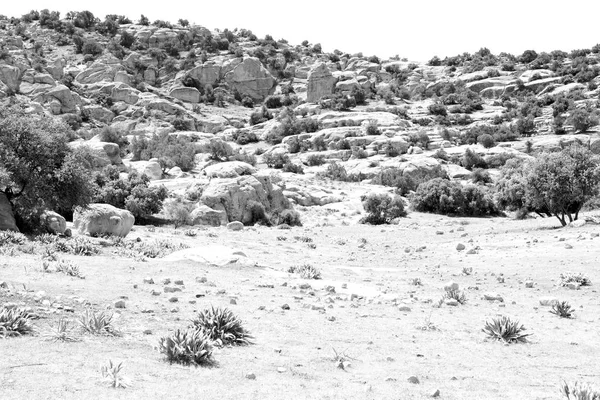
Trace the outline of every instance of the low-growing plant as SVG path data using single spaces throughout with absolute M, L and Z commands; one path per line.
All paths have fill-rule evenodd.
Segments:
M 525 327 L 517 321 L 513 321 L 509 317 L 503 316 L 500 318 L 493 318 L 492 321 L 487 321 L 482 331 L 490 338 L 509 344 L 512 343 L 524 343 L 528 341 L 527 336 L 528 338 L 531 334 L 524 333 Z
M 77 337 L 73 335 L 73 328 L 71 325 L 70 321 L 63 318 L 60 318 L 57 322 L 56 326 L 52 329 L 43 335 L 50 340 L 56 341 L 69 342 L 75 342 L 80 340 Z
M 293 210 L 283 210 L 279 215 L 279 225 L 284 224 L 285 224 L 289 226 L 302 226 L 300 215 L 297 211 Z
M 306 164 L 309 166 L 317 166 L 322 165 L 326 162 L 324 156 L 320 154 L 312 154 L 307 157 Z
M 215 361 L 212 356 L 213 350 L 213 343 L 208 333 L 198 329 L 178 330 L 169 335 L 159 339 L 159 351 L 166 356 L 168 363 L 176 363 L 185 365 L 208 366 L 214 365 Z
M 26 236 L 19 232 L 9 231 L 0 231 L 0 247 L 7 245 L 21 245 L 25 244 L 27 240 Z
M 564 381 L 561 387 L 561 392 L 566 396 L 567 400 L 600 400 L 600 389 L 594 387 L 589 384 L 580 383 L 576 381 L 575 383 L 570 385 L 565 382 Z
M 579 284 L 582 286 L 591 286 L 591 281 L 584 273 L 578 273 L 566 272 L 560 274 L 560 286 L 568 286 L 566 285 L 573 282 Z
M 115 388 L 126 388 L 128 385 L 127 380 L 122 377 L 121 372 L 123 368 L 123 364 L 122 362 L 118 364 L 112 362 L 110 359 L 108 365 L 102 366 L 101 371 L 102 376 L 106 383 L 108 383 L 110 387 Z
M 196 318 L 191 321 L 194 328 L 204 333 L 206 337 L 215 342 L 218 346 L 231 345 L 247 345 L 252 343 L 251 341 L 253 338 L 243 325 L 242 321 L 228 308 L 212 307 L 199 312 Z
M 112 323 L 113 321 L 113 314 L 109 314 L 105 312 L 96 312 L 88 308 L 79 316 L 78 322 L 84 331 L 93 335 L 109 335 L 114 336 L 118 335 L 118 331 L 114 327 Z
M 444 299 L 449 299 L 456 300 L 459 304 L 464 305 L 467 301 L 466 295 L 461 291 L 457 289 L 451 289 L 446 291 L 444 295 Z
M 555 302 L 552 306 L 552 310 L 551 308 L 550 312 L 562 318 L 572 318 L 575 310 L 572 307 L 567 301 L 562 301 L 560 302 Z
M 19 308 L 10 308 L 2 307 L 0 310 L 0 336 L 5 338 L 8 337 L 20 336 L 33 333 L 34 329 L 31 323 L 31 316 L 29 312 Z
M 321 271 L 315 267 L 310 264 L 304 264 L 297 266 L 291 266 L 288 270 L 289 273 L 296 273 L 300 275 L 304 279 L 314 279 L 316 280 L 321 279 Z

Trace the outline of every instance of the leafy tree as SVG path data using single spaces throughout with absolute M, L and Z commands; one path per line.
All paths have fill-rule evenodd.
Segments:
M 0 109 L 0 159 L 3 163 L 0 167 L 0 189 L 7 197 L 13 207 L 19 228 L 26 231 L 33 231 L 39 223 L 39 216 L 47 209 L 69 216 L 75 206 L 86 206 L 92 199 L 94 187 L 90 172 L 89 153 L 82 149 L 73 152 L 68 145 L 70 128 L 63 122 L 46 116 L 28 115 L 20 105 Z
M 449 215 L 472 216 L 479 216 L 496 215 L 498 211 L 492 199 L 483 187 L 472 185 L 468 185 L 464 186 L 457 182 L 453 182 L 440 178 L 436 178 L 420 185 L 410 200 L 413 206 L 416 211 Z
M 531 210 L 541 210 L 556 217 L 564 227 L 568 222 L 578 219 L 579 212 L 586 202 L 600 193 L 600 159 L 587 149 L 578 145 L 574 145 L 556 153 L 547 153 L 540 156 L 528 166 L 526 177 L 525 197 L 527 204 Z
M 594 113 L 584 109 L 577 109 L 571 114 L 570 119 L 576 131 L 582 132 L 586 132 L 590 128 L 593 126 L 598 125 L 598 117 Z

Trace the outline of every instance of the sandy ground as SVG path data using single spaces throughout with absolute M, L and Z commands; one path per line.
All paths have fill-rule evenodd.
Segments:
M 253 262 L 218 267 L 191 261 L 169 261 L 154 259 L 144 262 L 126 258 L 107 246 L 99 256 L 60 256 L 79 265 L 86 278 L 82 280 L 57 273 L 42 273 L 39 254 L 0 255 L 0 280 L 8 281 L 11 291 L 0 291 L 0 301 L 32 306 L 42 318 L 34 321 L 38 335 L 0 340 L 0 398 L 5 399 L 111 399 L 115 398 L 290 399 L 429 399 L 437 389 L 442 399 L 559 399 L 561 381 L 600 382 L 600 305 L 596 284 L 600 282 L 598 225 L 559 229 L 557 219 L 531 219 L 519 222 L 506 218 L 455 218 L 415 213 L 393 226 L 358 226 L 353 218 L 318 211 L 307 216 L 312 221 L 323 221 L 327 213 L 329 222 L 285 230 L 255 226 L 235 233 L 224 228 L 205 228 L 195 237 L 184 236 L 181 229 L 161 227 L 152 232 L 137 225 L 127 238 L 149 241 L 159 238 L 198 247 L 214 244 L 242 250 Z M 212 305 L 230 307 L 243 321 L 256 339 L 252 346 L 219 349 L 215 353 L 218 365 L 210 369 L 169 365 L 156 349 L 159 337 L 186 326 L 196 311 Z M 82 340 L 74 343 L 50 342 L 42 336 L 61 316 L 74 321 L 87 303 L 96 310 L 110 308 L 124 296 L 127 308 L 116 311 L 116 326 L 123 334 L 119 337 L 97 337 L 74 331 Z M 528 344 L 507 345 L 486 339 L 482 329 L 486 320 L 503 315 L 518 319 L 532 335 Z M 125 363 L 122 375 L 131 383 L 127 389 L 111 389 L 104 383 L 99 369 L 109 361 Z M 539 303 L 539 298 L 547 296 L 569 301 L 576 310 L 576 319 L 560 319 Z M 468 299 L 465 305 L 433 307 L 444 294 L 444 282 L 456 281 Z M 584 272 L 593 284 L 574 291 L 558 285 L 559 275 L 565 271 Z M 305 280 L 287 272 L 288 267 L 305 263 L 321 268 L 323 280 Z M 44 290 L 49 301 L 74 308 L 74 312 L 53 309 L 24 296 L 25 289 L 31 294 Z M 163 291 L 162 279 L 183 280 L 182 292 L 171 294 Z M 344 355 L 350 365 L 341 370 L 334 359 L 335 352 Z M 484 292 L 500 293 L 504 302 L 483 300 Z M 143 284 L 144 277 L 153 277 L 155 284 Z M 327 293 L 325 286 L 335 286 L 335 294 Z M 412 285 L 413 278 L 420 278 L 422 286 Z M 455 249 L 460 242 L 467 247 L 462 252 Z M 527 280 L 534 281 L 534 288 L 524 287 Z M 410 376 L 418 377 L 418 384 L 408 382 Z M 173 294 L 179 299 L 174 303 L 168 301 Z M 245 378 L 250 373 L 257 375 L 255 380 Z M 163 293 L 154 297 L 152 289 Z M 196 282 L 206 276 L 207 283 Z

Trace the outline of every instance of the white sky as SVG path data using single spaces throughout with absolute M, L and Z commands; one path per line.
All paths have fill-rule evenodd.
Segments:
M 80 0 L 36 0 L 18 1 L 4 0 L 0 12 L 8 16 L 19 16 L 33 9 L 40 10 L 45 8 L 61 12 L 89 10 L 102 20 L 106 14 L 126 15 L 135 22 L 142 13 L 152 21 L 159 19 L 174 22 L 182 18 L 209 28 L 244 28 L 252 30 L 259 38 L 269 33 L 276 39 L 285 38 L 293 45 L 306 40 L 314 44 L 320 42 L 324 51 L 340 50 L 351 53 L 362 52 L 365 56 L 374 55 L 388 57 L 396 54 L 414 60 L 427 61 L 436 54 L 441 57 L 476 51 L 482 47 L 487 47 L 495 54 L 505 51 L 517 55 L 528 49 L 543 51 L 561 50 L 568 51 L 577 48 L 589 48 L 600 42 L 600 1 L 596 0 L 409 0 L 364 1 L 348 0 L 228 0 L 214 1 L 172 0 L 160 1 L 106 0 L 85 2 Z

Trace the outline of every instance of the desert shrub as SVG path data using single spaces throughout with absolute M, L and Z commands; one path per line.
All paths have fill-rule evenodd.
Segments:
M 576 283 L 582 286 L 591 286 L 591 281 L 584 273 L 578 273 L 566 272 L 560 274 L 559 280 L 559 284 L 564 287 L 571 283 Z
M 459 183 L 453 182 L 440 178 L 436 178 L 427 182 L 421 183 L 411 198 L 411 204 L 416 211 L 427 212 L 446 215 L 479 216 L 496 215 L 498 211 L 493 201 L 485 189 L 481 187 L 470 185 L 464 186 Z
M 443 299 L 456 300 L 459 304 L 463 305 L 468 301 L 464 292 L 457 289 L 448 289 L 450 290 L 446 290 L 445 295 L 444 293 Z
M 324 156 L 320 154 L 312 154 L 307 157 L 306 165 L 311 166 L 317 166 L 322 165 L 326 162 Z
M 515 125 L 517 130 L 520 135 L 526 136 L 530 136 L 535 132 L 536 128 L 534 120 L 534 118 L 530 116 L 527 117 L 521 118 L 520 117 L 517 121 Z
M 80 315 L 78 322 L 82 329 L 86 332 L 95 335 L 116 335 L 118 334 L 113 325 L 113 314 L 109 314 L 104 312 L 97 312 L 97 313 L 90 309 L 86 309 L 85 312 Z
M 465 169 L 471 170 L 474 168 L 487 168 L 487 165 L 483 157 L 478 154 L 470 149 L 466 149 L 465 153 L 464 153 L 460 163 Z
M 495 146 L 496 144 L 494 139 L 491 135 L 487 134 L 481 134 L 477 139 L 478 143 L 479 143 L 485 148 L 491 148 Z
M 333 95 L 323 96 L 319 101 L 319 106 L 323 109 L 331 109 L 337 111 L 348 111 L 356 106 L 356 101 L 354 97 L 341 94 L 342 93 L 337 93 Z
M 27 241 L 27 237 L 23 234 L 19 232 L 9 231 L 0 231 L 0 247 L 11 245 L 24 245 Z
M 490 321 L 487 322 L 482 330 L 486 335 L 492 339 L 504 342 L 506 344 L 523 342 L 527 342 L 527 337 L 531 335 L 524 333 L 525 329 L 526 328 L 517 321 L 513 321 L 509 317 L 504 316 L 500 318 L 494 318 Z
M 344 166 L 334 161 L 330 163 L 324 173 L 324 176 L 332 180 L 347 181 L 348 177 L 347 172 Z
M 298 174 L 304 174 L 304 171 L 302 166 L 303 165 L 290 162 L 288 162 L 283 166 L 282 171 L 287 172 Z
M 178 330 L 167 336 L 159 338 L 159 352 L 165 355 L 168 363 L 177 363 L 185 365 L 194 365 L 198 366 L 213 365 L 215 362 L 212 356 L 213 350 L 213 342 L 210 338 L 208 333 L 202 331 L 197 329 L 190 329 L 186 330 Z
M 300 215 L 297 211 L 293 210 L 283 210 L 279 215 L 279 225 L 284 224 L 290 226 L 302 226 Z
M 291 163 L 288 155 L 284 153 L 278 152 L 271 152 L 269 153 L 263 154 L 263 161 L 269 168 L 282 169 L 285 165 Z
M 191 214 L 191 205 L 186 204 L 179 199 L 173 198 L 164 201 L 162 210 L 166 217 L 168 219 L 173 222 L 176 228 L 184 225 L 188 225 L 191 221 L 190 212 Z
M 243 97 L 241 101 L 242 105 L 243 106 L 247 108 L 253 108 L 254 106 L 254 101 L 251 97 L 246 95 L 246 96 Z M 255 125 L 257 123 L 251 123 L 251 125 Z
M 118 169 L 113 166 L 107 166 L 101 173 L 96 173 L 95 180 L 98 187 L 98 191 L 94 197 L 94 202 L 110 204 L 118 208 L 129 210 L 137 218 L 144 218 L 159 212 L 168 194 L 167 190 L 163 185 L 159 186 L 149 186 L 150 180 L 145 174 L 141 175 L 135 171 L 131 171 L 126 179 L 120 179 Z
M 500 168 L 504 166 L 508 161 L 516 157 L 514 154 L 506 152 L 508 153 L 501 153 L 489 155 L 484 157 L 484 160 L 488 168 Z
M 405 217 L 407 213 L 404 208 L 404 203 L 401 197 L 397 195 L 393 197 L 387 194 L 370 193 L 361 197 L 362 204 L 368 215 L 359 222 L 376 225 L 385 224 L 389 224 L 394 218 Z
M 471 175 L 471 180 L 476 184 L 481 183 L 485 184 L 493 182 L 492 181 L 492 179 L 488 171 L 484 169 L 478 168 L 474 168 Z
M 367 125 L 366 128 L 366 134 L 369 135 L 380 135 L 381 133 L 378 127 L 378 124 L 376 120 L 370 120 Z
M 23 231 L 34 231 L 39 225 L 39 217 L 44 210 L 51 209 L 63 215 L 70 215 L 74 207 L 87 205 L 92 199 L 94 187 L 91 177 L 92 157 L 86 148 L 72 150 L 68 145 L 72 131 L 64 122 L 47 117 L 27 114 L 19 105 L 0 109 L 0 166 L 0 189 L 7 197 L 14 211 L 18 227 Z
M 195 167 L 195 149 L 190 139 L 183 136 L 176 137 L 164 133 L 162 134 L 154 134 L 150 140 L 143 137 L 139 138 L 135 135 L 131 142 L 129 148 L 133 156 L 133 160 L 148 160 L 152 158 L 158 158 L 161 168 L 165 171 L 176 166 L 180 167 L 184 171 L 189 171 Z
M 279 108 L 283 107 L 282 101 L 282 97 L 277 95 L 271 95 L 266 98 L 264 102 L 265 106 L 270 109 Z
M 250 214 L 251 217 L 248 225 L 252 225 L 257 223 L 269 226 L 270 225 L 270 221 L 266 213 L 264 205 L 254 200 L 250 200 L 246 205 L 246 209 Z
M 561 388 L 561 392 L 566 396 L 567 400 L 596 400 L 600 399 L 600 389 L 596 388 L 590 384 L 580 383 L 576 381 L 576 382 L 570 385 L 565 382 L 563 383 Z
M 259 140 L 257 136 L 254 132 L 250 131 L 242 130 L 238 130 L 233 134 L 233 138 L 237 144 L 242 145 L 246 145 L 246 144 L 258 142 Z
M 242 322 L 229 308 L 212 307 L 203 310 L 198 313 L 195 319 L 192 320 L 192 327 L 205 334 L 207 338 L 215 342 L 218 346 L 231 345 L 246 345 L 251 344 L 252 337 L 248 330 L 244 327 Z
M 430 114 L 440 116 L 446 116 L 448 112 L 447 107 L 443 104 L 439 103 L 435 103 L 428 106 L 428 110 Z
M 100 132 L 99 137 L 101 141 L 106 142 L 114 143 L 118 145 L 121 151 L 122 157 L 125 153 L 125 151 L 129 145 L 129 142 L 126 136 L 120 131 L 112 127 L 106 127 L 102 128 Z
M 429 147 L 430 139 L 429 135 L 425 132 L 424 131 L 420 131 L 418 132 L 411 132 L 410 131 L 408 141 L 413 145 L 417 145 L 423 148 L 423 149 L 427 149 Z
M 241 149 L 236 149 L 233 154 L 228 157 L 229 162 L 230 161 L 239 161 L 247 163 L 253 166 L 256 166 L 257 162 L 257 157 L 253 154 L 247 153 L 240 150 Z
M 210 155 L 210 159 L 217 161 L 223 161 L 227 160 L 229 156 L 233 155 L 233 150 L 231 146 L 227 142 L 220 140 L 211 140 L 207 146 L 207 150 Z
M 291 266 L 288 270 L 289 273 L 295 273 L 300 275 L 304 279 L 312 279 L 316 280 L 321 279 L 321 271 L 310 264 L 305 264 L 297 266 Z
M 34 329 L 31 323 L 31 315 L 26 311 L 19 308 L 8 308 L 3 306 L 0 310 L 0 336 L 5 338 L 15 336 L 20 336 L 33 333 Z
M 255 112 L 251 113 L 249 122 L 251 126 L 254 125 L 264 122 L 265 122 L 273 118 L 273 116 L 268 110 L 266 107 L 262 107 L 260 110 Z

